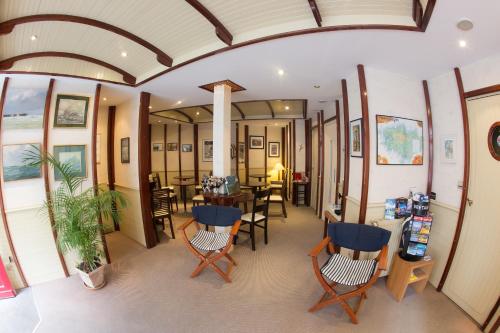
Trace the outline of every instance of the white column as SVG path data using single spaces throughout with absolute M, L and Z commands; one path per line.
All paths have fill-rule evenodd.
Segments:
M 227 85 L 216 85 L 214 89 L 213 116 L 213 175 L 219 177 L 231 175 L 231 158 L 230 154 L 231 138 L 231 87 Z

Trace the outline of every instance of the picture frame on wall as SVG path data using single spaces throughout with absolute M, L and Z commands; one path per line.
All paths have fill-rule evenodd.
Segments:
M 210 162 L 213 161 L 213 140 L 203 140 L 202 143 L 202 161 L 206 162 Z
M 245 161 L 245 143 L 243 142 L 239 142 L 238 145 L 238 162 L 240 163 L 244 163 Z
M 124 138 L 122 138 L 120 142 L 121 159 L 121 163 L 124 164 L 130 163 L 130 138 L 128 137 Z
M 280 142 L 269 142 L 268 145 L 268 157 L 280 157 Z
M 249 136 L 250 145 L 249 148 L 252 149 L 264 149 L 264 136 Z
M 19 129 L 35 129 L 42 128 L 43 122 L 46 94 L 47 96 L 47 88 L 25 88 L 9 87 L 7 90 L 3 112 L 2 130 Z
M 405 118 L 393 116 L 381 115 L 376 115 L 377 151 L 377 165 L 423 165 L 423 121 Z
M 363 158 L 363 143 L 362 139 L 363 131 L 363 125 L 362 118 L 361 118 L 350 121 L 350 156 L 352 157 Z
M 41 178 L 41 167 L 26 166 L 25 160 L 26 154 L 37 150 L 40 151 L 41 144 L 37 143 L 35 144 L 19 144 L 5 145 L 2 147 L 3 159 L 3 176 L 4 182 L 16 181 L 28 179 Z
M 87 178 L 87 169 L 86 152 L 87 148 L 86 145 L 55 145 L 54 148 L 54 155 L 55 159 L 61 163 L 70 163 L 74 172 L 75 172 L 77 177 Z M 54 169 L 54 177 L 56 181 L 60 181 L 63 178 L 60 172 L 56 169 Z
M 440 141 L 440 154 L 441 162 L 444 163 L 452 164 L 456 163 L 456 137 L 453 135 L 447 135 L 449 136 L 442 137 Z
M 63 127 L 82 128 L 86 128 L 87 124 L 87 119 L 89 100 L 90 98 L 85 96 L 65 95 L 58 95 L 56 101 L 56 106 L 54 120 L 54 127 Z
M 177 151 L 178 149 L 178 144 L 176 143 L 167 143 L 167 151 Z
M 182 144 L 181 147 L 181 152 L 185 153 L 192 152 L 192 144 Z
M 163 143 L 152 143 L 152 148 L 153 152 L 162 152 L 164 150 Z

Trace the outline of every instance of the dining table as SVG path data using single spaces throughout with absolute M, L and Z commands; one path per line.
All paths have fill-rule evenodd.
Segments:
M 178 179 L 174 179 L 171 184 L 175 186 L 178 186 L 180 189 L 181 200 L 183 201 L 184 208 L 184 212 L 187 213 L 187 187 L 195 185 L 195 182 L 189 179 L 185 180 Z
M 252 193 L 254 193 L 258 190 L 260 191 L 262 187 L 265 187 L 266 185 L 266 183 L 264 182 L 251 182 L 247 184 L 244 185 L 252 188 Z
M 257 178 L 259 182 L 261 182 L 263 177 L 264 178 L 271 177 L 271 174 L 270 173 L 266 174 L 262 173 L 258 173 L 254 174 L 249 174 L 249 177 L 256 178 Z
M 196 177 L 192 176 L 174 176 L 173 179 L 180 180 L 184 181 L 193 179 Z

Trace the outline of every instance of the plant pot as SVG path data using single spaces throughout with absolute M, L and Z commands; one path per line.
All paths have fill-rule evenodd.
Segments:
M 105 286 L 106 283 L 105 278 L 105 265 L 102 265 L 90 273 L 86 273 L 86 272 L 79 269 L 78 267 L 76 268 L 82 281 L 83 281 L 86 288 L 95 290 L 100 289 Z

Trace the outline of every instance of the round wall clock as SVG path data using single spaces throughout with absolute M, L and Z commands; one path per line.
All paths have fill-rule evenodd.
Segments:
M 500 161 L 500 122 L 495 122 L 490 128 L 488 135 L 488 146 L 491 154 L 496 160 Z

